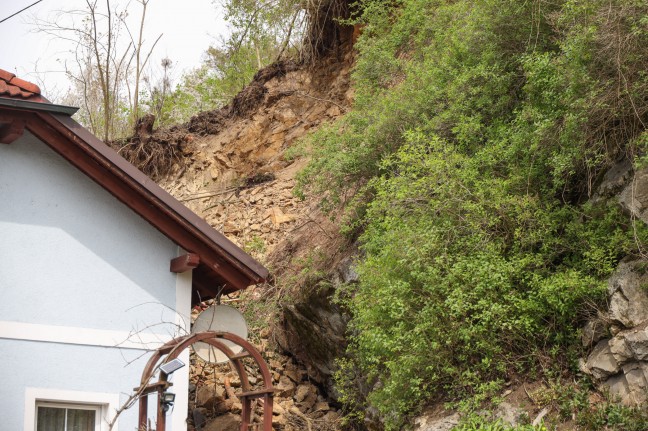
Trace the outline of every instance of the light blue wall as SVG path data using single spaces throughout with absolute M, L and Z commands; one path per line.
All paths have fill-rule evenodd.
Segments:
M 169 261 L 177 255 L 177 246 L 115 198 L 30 134 L 10 145 L 0 145 L 0 320 L 128 331 L 173 318 L 173 314 L 166 307 L 175 307 L 175 275 L 168 271 Z
M 29 387 L 49 389 L 62 389 L 74 391 L 120 393 L 120 405 L 128 399 L 126 393 L 139 383 L 141 372 L 149 356 L 140 357 L 141 351 L 85 346 L 0 339 L 0 350 L 3 356 L 0 374 L 0 429 L 10 431 L 23 430 L 25 403 L 23 388 Z M 137 404 L 119 416 L 119 431 L 134 431 L 137 427 L 138 406 Z M 150 396 L 149 415 L 155 423 L 155 396 Z M 20 370 L 28 370 L 29 372 L 16 372 L 17 365 Z M 167 429 L 172 430 L 169 416 Z M 134 361 L 127 365 L 126 359 Z
M 169 261 L 178 254 L 178 247 L 140 217 L 27 132 L 24 137 L 9 145 L 0 144 L 0 324 L 5 321 L 128 332 L 143 330 L 164 334 L 165 339 L 175 330 L 176 274 L 169 272 Z M 0 339 L 0 430 L 23 430 L 25 387 L 126 394 L 139 384 L 140 374 L 149 354 L 140 350 L 16 340 Z M 120 430 L 133 430 L 136 426 L 137 406 L 120 418 Z M 143 358 L 127 367 L 127 360 L 143 354 Z

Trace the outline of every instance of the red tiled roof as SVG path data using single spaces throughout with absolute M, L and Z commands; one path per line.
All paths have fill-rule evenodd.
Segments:
M 46 101 L 41 97 L 40 88 L 36 85 L 16 77 L 13 73 L 0 69 L 0 97 L 21 99 L 35 101 Z

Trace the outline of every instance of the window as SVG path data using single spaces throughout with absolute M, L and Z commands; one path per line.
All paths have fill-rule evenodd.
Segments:
M 114 415 L 119 406 L 119 393 L 106 393 L 66 390 L 47 388 L 37 388 L 27 387 L 25 391 L 25 406 L 24 431 L 108 431 L 110 420 L 114 419 Z M 111 430 L 116 431 L 120 429 L 117 420 Z M 0 430 L 3 430 L 1 423 L 0 417 Z
M 94 431 L 98 430 L 100 406 L 84 405 L 62 404 L 40 402 L 36 405 L 37 410 L 36 431 Z

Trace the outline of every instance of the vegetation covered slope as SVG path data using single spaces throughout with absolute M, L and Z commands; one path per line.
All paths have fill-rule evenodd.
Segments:
M 622 257 L 638 253 L 647 233 L 607 201 L 590 199 L 604 172 L 619 159 L 641 160 L 647 142 L 648 102 L 648 6 L 643 0 L 567 0 L 522 2 L 517 0 L 362 0 L 356 4 L 355 22 L 363 28 L 355 74 L 356 100 L 354 109 L 341 121 L 317 131 L 306 145 L 313 159 L 301 177 L 302 191 L 325 194 L 324 206 L 332 210 L 345 209 L 344 230 L 362 243 L 364 255 L 358 264 L 360 282 L 339 295 L 352 314 L 348 356 L 340 362 L 339 383 L 344 399 L 359 417 L 370 405 L 379 411 L 386 429 L 400 429 L 407 417 L 432 398 L 477 399 L 495 391 L 509 375 L 573 367 L 578 354 L 577 327 L 603 298 L 604 281 Z

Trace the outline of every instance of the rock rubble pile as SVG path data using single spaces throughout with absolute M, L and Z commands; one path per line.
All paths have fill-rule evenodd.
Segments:
M 261 74 L 253 84 L 255 96 L 247 100 L 238 100 L 236 116 L 222 110 L 198 115 L 183 130 L 182 158 L 159 183 L 162 187 L 255 258 L 268 266 L 275 275 L 289 267 L 293 258 L 304 250 L 311 250 L 319 246 L 308 241 L 313 231 L 325 239 L 331 224 L 318 210 L 314 200 L 302 200 L 293 195 L 297 174 L 308 162 L 301 158 L 287 159 L 283 153 L 307 133 L 343 114 L 352 101 L 353 94 L 349 87 L 349 76 L 354 54 L 350 52 L 343 58 L 331 58 L 315 70 L 291 67 L 268 75 Z M 309 367 L 283 354 L 284 350 L 274 341 L 280 336 L 267 328 L 251 337 L 271 369 L 273 385 L 276 389 L 273 406 L 273 428 L 279 430 L 299 430 L 330 431 L 340 429 L 341 413 L 325 397 L 326 386 L 309 374 Z M 189 430 L 238 430 L 242 405 L 235 393 L 241 392 L 239 376 L 227 364 L 217 365 L 207 363 L 191 354 Z M 259 425 L 263 415 L 262 400 L 255 400 L 253 422 Z M 250 365 L 246 370 L 253 388 L 258 388 L 262 381 Z M 262 296 L 264 288 L 248 288 L 247 301 Z M 283 286 L 274 286 L 275 292 L 281 292 Z
M 276 390 L 273 402 L 273 429 L 289 431 L 307 430 L 320 431 L 332 431 L 338 429 L 342 414 L 324 398 L 318 387 L 311 383 L 305 370 L 291 359 L 267 348 L 269 331 L 265 331 L 257 348 L 262 351 L 271 372 L 273 386 Z M 204 361 L 192 353 L 190 371 L 190 419 L 189 430 L 201 431 L 239 431 L 242 401 L 236 395 L 241 392 L 241 382 L 238 375 L 229 364 L 213 364 Z M 262 378 L 250 359 L 245 359 L 245 370 L 253 391 L 261 388 Z M 263 400 L 255 400 L 252 419 L 253 424 L 260 425 L 263 417 Z M 197 316 L 199 310 L 194 310 L 193 317 Z

